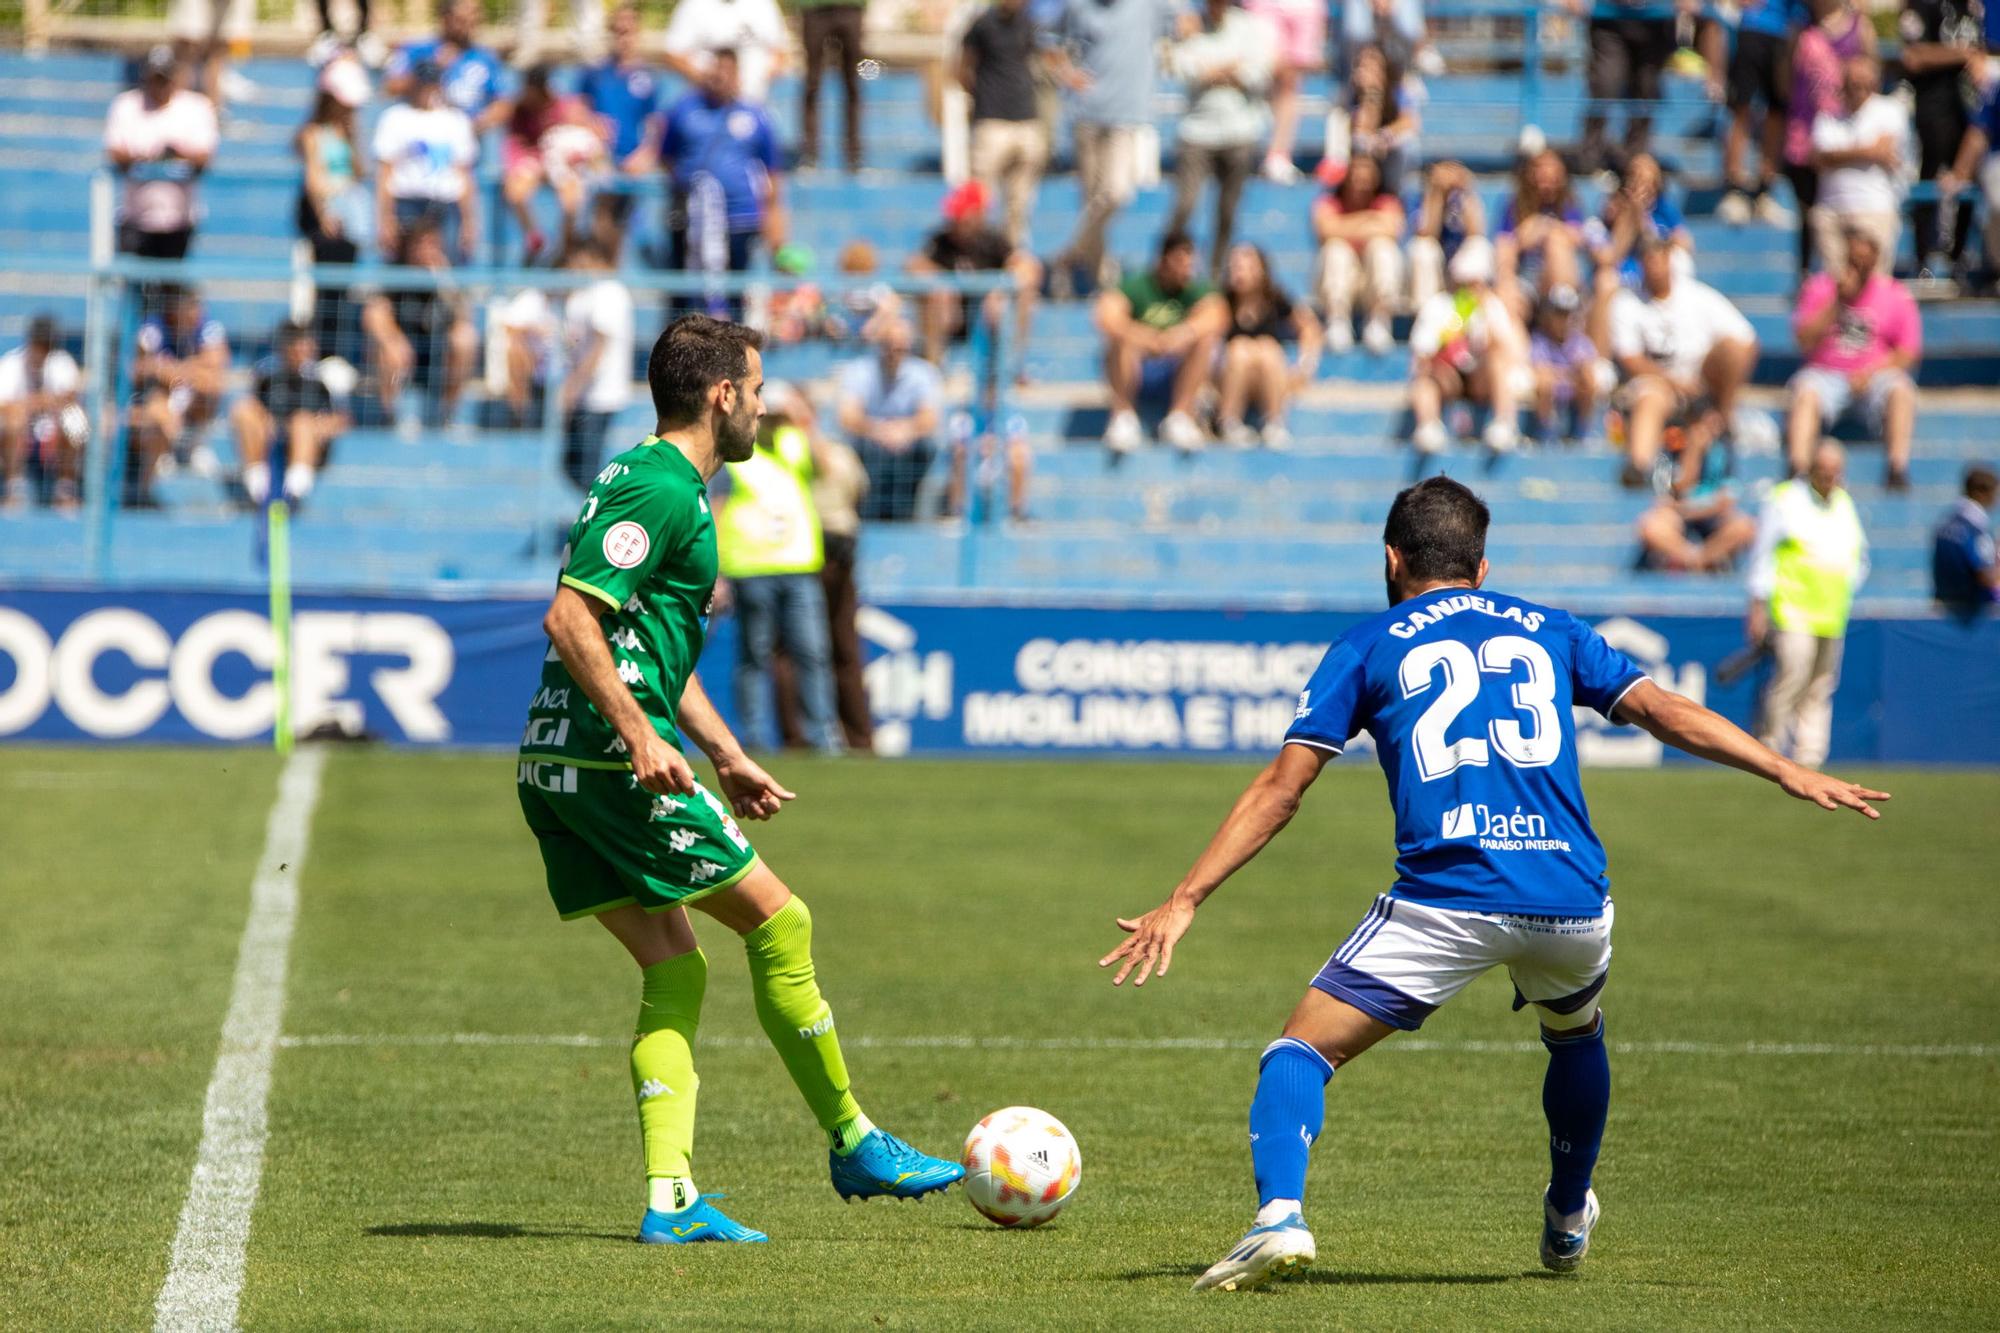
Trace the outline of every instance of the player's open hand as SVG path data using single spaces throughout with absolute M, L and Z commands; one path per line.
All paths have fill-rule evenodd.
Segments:
M 634 745 L 629 742 L 633 775 L 641 788 L 657 794 L 688 795 L 694 791 L 696 784 L 693 770 L 682 753 L 649 731 Z
M 1889 793 L 1868 788 L 1793 764 L 1780 779 L 1782 789 L 1796 798 L 1812 802 L 1827 810 L 1852 809 L 1873 820 L 1880 818 L 1880 813 L 1870 802 L 1886 802 L 1892 798 Z
M 716 769 L 719 788 L 729 802 L 735 817 L 762 821 L 769 819 L 779 811 L 785 802 L 795 799 L 797 795 L 781 785 L 756 763 L 746 756 L 735 756 L 725 763 L 719 762 Z
M 1139 968 L 1134 986 L 1142 986 L 1155 971 L 1163 978 L 1169 970 L 1175 945 L 1192 924 L 1195 909 L 1175 896 L 1170 898 L 1158 908 L 1135 919 L 1118 918 L 1116 923 L 1129 937 L 1099 961 L 1100 968 L 1123 962 L 1113 979 L 1113 985 L 1121 985 L 1134 968 Z

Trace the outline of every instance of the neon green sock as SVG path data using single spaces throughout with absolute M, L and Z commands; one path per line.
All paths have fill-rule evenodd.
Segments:
M 630 1056 L 633 1087 L 637 1098 L 650 1200 L 661 1192 L 650 1187 L 653 1181 L 686 1181 L 685 1193 L 692 1195 L 690 1165 L 699 1081 L 693 1066 L 692 1046 L 698 1024 L 707 976 L 706 958 L 699 949 L 654 964 L 642 970 L 642 1001 Z
M 818 987 L 811 952 L 811 916 L 802 900 L 794 896 L 785 907 L 744 937 L 758 1019 L 814 1115 L 837 1151 L 850 1152 L 865 1131 L 856 1128 L 866 1122 L 852 1093 L 831 1012 Z

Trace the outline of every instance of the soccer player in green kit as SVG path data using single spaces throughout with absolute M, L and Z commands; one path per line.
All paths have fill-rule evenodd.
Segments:
M 763 1241 L 768 1237 L 725 1216 L 694 1187 L 690 1163 L 698 1081 L 691 1056 L 708 970 L 684 910 L 691 905 L 741 935 L 761 1024 L 829 1139 L 832 1184 L 843 1197 L 914 1197 L 946 1187 L 964 1175 L 960 1165 L 920 1153 L 868 1121 L 852 1094 L 831 1012 L 818 989 L 810 949 L 812 921 L 806 906 L 758 857 L 732 816 L 767 820 L 794 796 L 745 755 L 694 676 L 719 561 L 705 484 L 725 464 L 750 457 L 763 410 L 760 337 L 741 325 L 689 314 L 667 326 L 650 353 L 648 375 L 657 413 L 656 434 L 609 462 L 595 479 L 570 534 L 567 560 L 544 624 L 551 644 L 520 749 L 517 790 L 546 867 L 549 891 L 564 920 L 593 915 L 628 951 L 642 972 L 642 998 L 630 1063 L 644 1143 L 649 1202 L 638 1237 L 642 1242 Z M 684 731 L 713 762 L 720 799 L 700 783 L 678 744 Z

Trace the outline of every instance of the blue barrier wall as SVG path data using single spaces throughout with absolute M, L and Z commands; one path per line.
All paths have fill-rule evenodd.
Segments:
M 1244 612 L 1002 607 L 890 606 L 863 609 L 869 692 L 884 753 L 1142 754 L 1251 756 L 1269 754 L 1290 722 L 1295 696 L 1330 638 L 1367 613 Z M 79 741 L 242 742 L 268 738 L 272 719 L 271 636 L 260 600 L 239 595 L 99 590 L 7 593 L 0 601 L 0 738 Z M 513 745 L 545 651 L 538 601 L 300 597 L 295 619 L 294 710 L 302 730 L 321 724 L 411 745 Z M 1858 620 L 1850 631 L 1832 748 L 1837 760 L 2000 763 L 2000 620 L 1967 625 L 1941 620 Z M 1598 618 L 1596 627 L 1664 683 L 1747 723 L 1756 678 L 1717 688 L 1709 671 L 1740 644 L 1741 622 L 1721 616 L 1655 616 Z M 1636 765 L 1660 763 L 1659 745 L 1630 728 L 1611 728 L 1589 715 L 1578 740 L 1586 763 Z M 729 715 L 735 624 L 725 616 L 716 623 L 702 666 L 711 693 Z

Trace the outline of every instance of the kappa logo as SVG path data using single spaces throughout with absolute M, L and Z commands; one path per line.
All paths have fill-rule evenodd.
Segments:
M 1446 840 L 1462 839 L 1473 836 L 1476 830 L 1476 822 L 1473 804 L 1468 801 L 1444 813 L 1441 837 Z
M 637 1098 L 642 1103 L 654 1097 L 662 1095 L 674 1095 L 674 1090 L 660 1080 L 649 1078 L 642 1083 L 638 1089 Z
M 697 862 L 689 871 L 689 878 L 696 883 L 705 883 L 726 868 L 711 861 L 703 860 Z
M 639 683 L 643 677 L 641 669 L 631 661 L 621 659 L 617 665 L 617 674 L 620 680 L 628 686 Z
M 660 794 L 655 797 L 649 815 L 650 821 L 663 821 L 685 806 L 681 798 L 666 794 Z
M 670 844 L 674 852 L 686 852 L 696 841 L 698 836 L 694 830 L 684 829 L 675 829 L 669 835 Z
M 645 607 L 636 593 L 629 597 L 622 608 L 624 612 L 631 614 L 642 614 Z
M 650 548 L 650 538 L 645 528 L 637 522 L 626 520 L 613 525 L 605 534 L 602 544 L 604 558 L 613 567 L 621 569 L 634 568 L 646 558 Z
M 635 652 L 640 650 L 640 642 L 635 630 L 629 626 L 617 629 L 608 636 L 609 643 L 628 652 Z
M 622 737 L 614 735 L 609 742 L 603 748 L 603 753 L 612 753 L 625 754 L 629 752 L 627 746 Z

